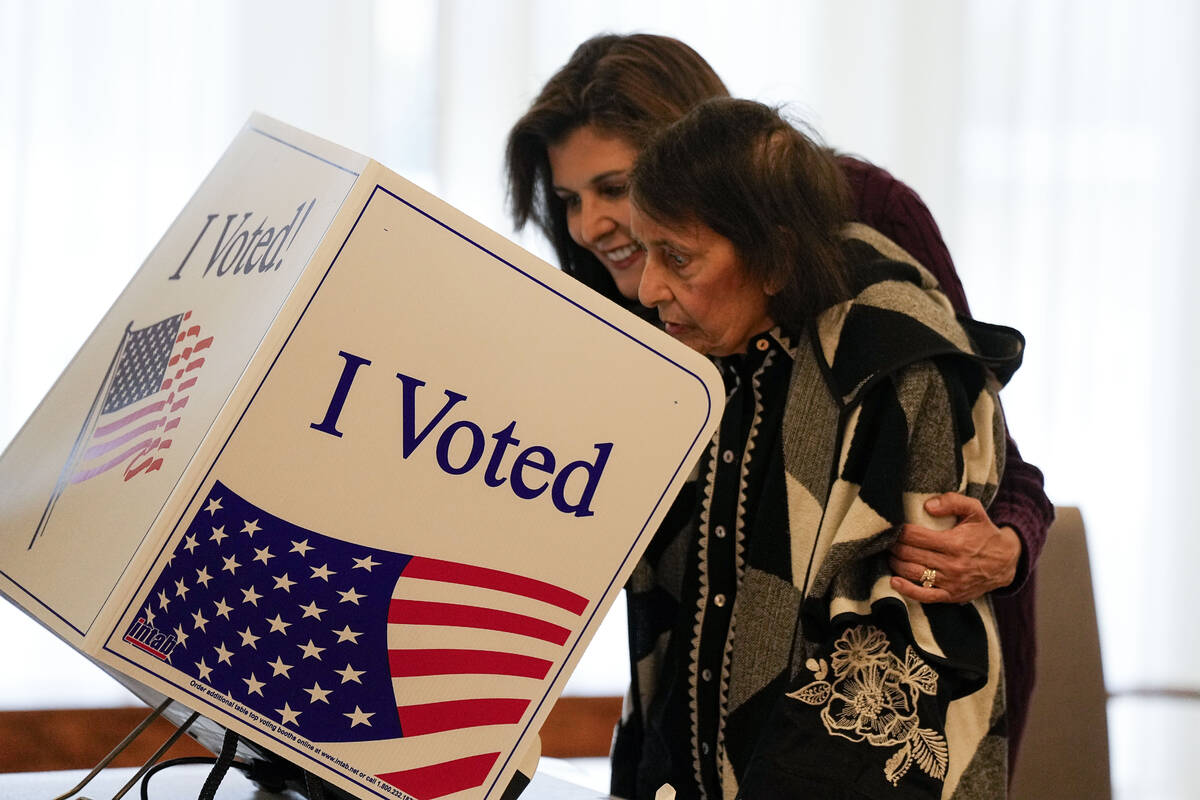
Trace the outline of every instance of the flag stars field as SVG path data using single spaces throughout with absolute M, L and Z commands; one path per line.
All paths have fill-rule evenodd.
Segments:
M 293 546 L 289 552 L 295 553 L 299 553 L 302 557 L 306 556 L 308 551 L 314 549 L 313 547 L 309 546 L 307 538 L 302 541 L 291 541 Z
M 292 623 L 284 621 L 281 617 L 281 615 L 277 613 L 274 618 L 267 621 L 270 626 L 270 632 L 276 632 L 286 634 L 286 630 Z
M 321 615 L 328 610 L 317 606 L 315 601 L 310 601 L 309 605 L 301 605 L 299 606 L 304 612 L 301 619 L 312 618 L 319 620 L 321 619 Z
M 344 670 L 335 670 L 335 674 L 341 675 L 342 683 L 353 682 L 361 684 L 360 676 L 364 674 L 364 670 L 354 670 L 348 662 Z
M 348 641 L 354 644 L 358 644 L 357 637 L 362 636 L 361 632 L 353 632 L 347 624 L 342 630 L 333 632 L 337 635 L 337 643 Z
M 371 726 L 370 717 L 374 716 L 376 712 L 363 712 L 360 707 L 356 705 L 353 713 L 344 713 L 343 715 L 350 719 L 351 724 L 351 728 L 360 725 Z
M 216 616 L 220 616 L 227 620 L 229 619 L 229 615 L 233 608 L 226 603 L 224 598 L 220 598 L 215 604 L 216 611 L 215 612 Z
M 248 694 L 256 694 L 261 697 L 263 696 L 261 689 L 266 683 L 258 681 L 252 672 L 249 677 L 242 680 L 247 684 L 247 690 Z
M 223 663 L 232 666 L 231 659 L 233 652 L 225 648 L 224 642 L 223 642 L 213 649 L 217 652 L 217 663 Z
M 285 572 L 283 575 L 274 577 L 276 589 L 282 589 L 290 593 L 291 588 L 296 582 L 289 579 L 288 573 Z
M 340 602 L 344 603 L 349 602 L 358 605 L 358 601 L 366 596 L 357 592 L 353 586 L 347 591 L 337 591 L 341 598 Z
M 250 521 L 246 521 L 241 531 L 248 534 L 248 536 L 253 537 L 253 534 L 263 529 L 259 525 L 257 519 Z
M 220 499 L 215 497 L 209 500 L 204 510 L 213 515 L 222 508 L 221 501 Z
M 190 534 L 185 538 L 183 547 L 190 555 L 199 545 L 196 537 L 194 534 Z
M 176 596 L 186 601 L 186 595 L 189 590 L 182 577 L 175 582 L 176 590 Z
M 337 574 L 333 571 L 329 570 L 328 564 L 325 564 L 320 567 L 310 568 L 312 571 L 311 579 L 315 579 L 319 578 L 327 582 L 330 575 Z
M 257 649 L 256 643 L 261 637 L 253 634 L 248 624 L 244 631 L 238 632 L 242 640 L 241 644 L 244 647 L 248 646 L 252 649 Z
M 183 631 L 182 624 L 175 626 L 173 632 L 178 642 L 178 646 L 186 648 L 186 642 L 188 638 L 188 634 Z
M 353 568 L 358 569 L 360 568 L 370 572 L 373 566 L 380 566 L 380 562 L 373 561 L 373 556 L 369 555 L 363 558 L 353 558 L 354 563 Z
M 205 631 L 205 627 L 209 621 L 203 616 L 202 612 L 198 611 L 192 613 L 194 624 L 193 630 L 199 630 L 203 632 Z
M 237 569 L 242 566 L 236 559 L 236 556 L 233 555 L 223 558 L 224 566 L 222 567 L 222 571 L 228 571 L 231 575 L 236 573 Z
M 208 589 L 208 584 L 212 577 L 208 572 L 206 566 L 198 570 L 197 571 L 196 583 L 204 585 Z
M 160 605 L 160 610 L 167 610 L 169 601 L 169 599 L 166 593 L 165 589 L 158 592 L 158 597 Z
M 295 725 L 301 712 L 292 710 L 286 701 L 282 709 L 275 709 L 276 713 L 280 715 L 282 724 L 289 725 Z
M 224 532 L 224 527 L 223 525 L 219 527 L 212 527 L 212 534 L 209 539 L 216 542 L 219 546 L 223 540 L 229 536 Z
M 248 603 L 257 607 L 258 603 L 257 601 L 262 598 L 262 595 L 256 592 L 255 588 L 252 584 L 249 588 L 241 590 L 243 594 L 243 604 Z
M 313 688 L 304 689 L 310 696 L 310 703 L 320 702 L 329 705 L 328 696 L 332 690 L 326 690 L 321 688 L 318 682 L 314 682 Z
M 284 662 L 280 656 L 277 656 L 273 662 L 268 662 L 268 665 L 272 667 L 273 672 L 272 677 L 277 677 L 281 675 L 286 678 L 290 677 L 289 672 L 293 666 Z
M 256 554 L 254 558 L 255 561 L 261 561 L 265 566 L 270 559 L 275 556 L 270 552 L 269 547 L 264 547 L 260 549 L 256 548 L 255 551 Z
M 316 646 L 310 637 L 306 645 L 299 645 L 300 649 L 304 652 L 303 658 L 313 658 L 318 660 L 322 660 L 320 654 L 327 648 Z

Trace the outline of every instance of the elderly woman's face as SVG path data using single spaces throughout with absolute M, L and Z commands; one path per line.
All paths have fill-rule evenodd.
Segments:
M 638 293 L 642 305 L 656 308 L 667 332 L 702 354 L 721 356 L 745 352 L 751 338 L 772 328 L 774 324 L 767 311 L 768 296 L 762 284 L 746 272 L 731 241 L 699 223 L 667 228 L 641 213 L 634 207 L 632 213 L 632 228 L 636 237 L 646 247 L 646 260 Z
M 644 255 L 632 236 L 630 228 L 629 175 L 637 154 L 636 148 L 623 138 L 608 135 L 592 126 L 585 126 L 575 130 L 562 141 L 547 148 L 554 192 L 564 202 L 569 232 L 575 242 L 593 253 L 613 278 L 620 293 L 628 299 L 636 299 Z

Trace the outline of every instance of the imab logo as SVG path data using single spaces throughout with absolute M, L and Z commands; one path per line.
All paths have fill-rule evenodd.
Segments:
M 123 640 L 164 661 L 168 660 L 171 652 L 177 644 L 177 638 L 172 634 L 164 633 L 147 622 L 146 617 L 142 616 L 129 626 Z

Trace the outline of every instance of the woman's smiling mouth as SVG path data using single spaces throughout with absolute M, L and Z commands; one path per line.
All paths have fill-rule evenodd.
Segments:
M 616 269 L 626 269 L 633 266 L 638 261 L 643 250 L 641 246 L 635 243 L 632 243 L 627 245 L 603 252 L 603 256 L 606 262 Z

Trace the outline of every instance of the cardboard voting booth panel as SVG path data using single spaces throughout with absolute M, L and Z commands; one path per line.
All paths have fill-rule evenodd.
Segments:
M 597 626 L 718 423 L 724 399 L 719 378 L 709 362 L 379 164 L 261 116 L 253 116 L 0 460 L 0 587 L 8 597 L 103 666 L 186 705 L 360 797 L 497 798 Z

